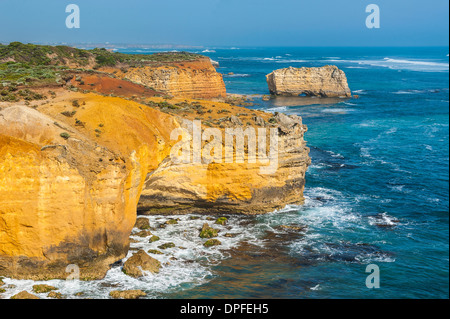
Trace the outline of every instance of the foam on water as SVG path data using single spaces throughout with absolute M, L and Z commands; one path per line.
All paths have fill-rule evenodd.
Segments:
M 8 290 L 3 296 L 7 298 L 21 291 L 26 290 L 32 293 L 32 285 L 43 283 L 57 287 L 59 292 L 72 298 L 108 298 L 111 290 L 125 290 L 140 289 L 146 292 L 149 298 L 156 298 L 165 293 L 169 293 L 174 290 L 187 289 L 200 285 L 212 279 L 214 275 L 211 271 L 211 267 L 218 264 L 222 260 L 228 257 L 227 251 L 236 247 L 243 241 L 257 245 L 263 245 L 259 237 L 265 225 L 251 226 L 242 224 L 242 218 L 237 216 L 228 216 L 228 224 L 225 226 L 214 224 L 214 221 L 206 220 L 207 216 L 201 216 L 197 215 L 198 219 L 193 220 L 187 215 L 170 216 L 170 218 L 178 220 L 178 224 L 170 225 L 160 229 L 159 225 L 164 224 L 169 218 L 161 216 L 141 216 L 141 218 L 148 218 L 152 228 L 152 234 L 162 239 L 153 243 L 149 242 L 150 237 L 141 237 L 135 236 L 139 229 L 134 229 L 130 237 L 134 242 L 130 244 L 130 249 L 127 256 L 122 260 L 124 262 L 131 257 L 136 250 L 142 249 L 147 252 L 151 250 L 160 250 L 163 254 L 149 254 L 160 262 L 162 267 L 158 274 L 146 273 L 143 277 L 136 279 L 122 273 L 121 266 L 115 266 L 107 272 L 106 277 L 101 280 L 85 282 L 73 282 L 62 280 L 40 281 L 4 279 L 4 283 L 17 286 Z M 220 246 L 207 248 L 202 245 L 206 240 L 199 237 L 199 232 L 205 222 L 220 230 L 218 239 L 222 242 Z M 157 247 L 166 242 L 173 242 L 177 246 L 163 250 Z M 74 295 L 80 291 L 85 292 L 83 296 L 78 297 Z M 234 237 L 225 237 L 227 233 L 231 233 Z M 38 294 L 42 298 L 47 298 L 45 294 Z
M 449 64 L 447 63 L 432 61 L 418 60 L 398 59 L 386 57 L 385 58 L 377 60 L 368 59 L 364 60 L 353 60 L 329 59 L 325 62 L 344 63 L 349 63 L 361 65 L 366 65 L 376 67 L 381 67 L 388 68 L 396 70 L 406 70 L 426 72 L 448 72 L 449 68 Z

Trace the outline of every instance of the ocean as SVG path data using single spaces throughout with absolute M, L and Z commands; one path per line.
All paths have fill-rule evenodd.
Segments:
M 152 298 L 449 298 L 449 48 L 325 48 L 210 48 L 203 50 L 188 50 L 206 55 L 221 64 L 217 71 L 223 73 L 228 93 L 245 94 L 254 100 L 252 108 L 300 115 L 308 128 L 305 138 L 311 151 L 312 164 L 306 173 L 305 204 L 301 206 L 288 206 L 282 210 L 255 217 L 229 215 L 229 225 L 216 227 L 224 232 L 233 233 L 235 237 L 221 238 L 222 246 L 212 249 L 204 248 L 197 232 L 208 216 L 191 221 L 188 216 L 171 216 L 180 219 L 178 223 L 152 232 L 166 241 L 174 242 L 178 248 L 167 249 L 165 255 L 153 255 L 165 265 L 160 273 L 136 279 L 124 275 L 119 266 L 111 269 L 104 280 L 78 283 L 55 280 L 44 282 L 60 288 L 60 292 L 72 298 L 107 298 L 110 290 L 143 289 Z M 329 64 L 336 65 L 346 73 L 350 88 L 357 99 L 281 98 L 263 101 L 260 96 L 269 94 L 265 75 L 276 69 L 288 67 L 320 67 Z M 369 289 L 366 285 L 368 264 L 379 268 L 380 288 Z M 7 290 L 10 295 L 29 288 L 37 282 L 4 278 L 5 283 L 17 285 L 15 289 Z M 137 242 L 132 244 L 132 248 L 156 249 L 159 244 L 133 236 Z M 158 50 L 134 49 L 118 49 L 126 53 L 152 53 Z M 152 225 L 164 222 L 168 217 L 148 216 Z M 302 231 L 279 228 L 280 224 L 300 226 Z M 80 290 L 86 293 L 81 297 L 74 296 Z

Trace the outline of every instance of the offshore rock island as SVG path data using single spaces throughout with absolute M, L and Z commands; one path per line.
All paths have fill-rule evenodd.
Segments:
M 322 67 L 308 68 L 304 67 L 300 68 L 295 68 L 291 67 L 283 69 L 276 70 L 266 76 L 269 89 L 272 95 L 293 96 L 303 95 L 308 96 L 331 97 L 351 97 L 351 92 L 348 85 L 346 76 L 344 72 L 335 66 L 329 65 Z
M 303 138 L 307 129 L 300 117 L 247 109 L 228 99 L 222 77 L 215 69 L 209 58 L 189 53 L 164 53 L 148 55 L 129 55 L 98 49 L 88 51 L 64 46 L 50 47 L 15 42 L 0 47 L 0 275 L 12 278 L 40 280 L 67 277 L 66 268 L 70 263 L 80 266 L 80 279 L 90 280 L 103 278 L 111 265 L 125 257 L 129 248 L 131 231 L 136 222 L 137 214 L 226 213 L 260 214 L 283 208 L 286 204 L 302 204 L 306 170 L 310 162 L 309 151 Z M 203 128 L 274 128 L 278 130 L 278 168 L 273 174 L 260 174 L 260 163 L 173 163 L 170 157 L 171 149 L 177 141 L 170 137 L 175 129 L 192 127 L 193 121 L 202 121 Z

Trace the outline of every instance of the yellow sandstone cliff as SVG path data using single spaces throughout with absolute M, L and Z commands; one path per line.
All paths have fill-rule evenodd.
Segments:
M 166 100 L 162 98 L 142 96 L 139 103 L 118 97 L 107 97 L 92 93 L 76 93 L 60 88 L 55 97 L 31 108 L 19 102 L 1 106 L 0 119 L 0 275 L 17 278 L 45 279 L 52 278 L 67 278 L 66 267 L 71 264 L 79 266 L 81 279 L 94 279 L 103 277 L 111 264 L 125 257 L 129 244 L 129 235 L 136 219 L 137 210 L 143 213 L 180 213 L 195 212 L 210 213 L 221 212 L 253 214 L 266 212 L 292 204 L 302 203 L 305 173 L 310 161 L 303 136 L 306 130 L 299 117 L 270 114 L 218 102 L 191 100 L 185 96 L 200 94 L 203 99 L 206 91 L 223 92 L 221 77 L 216 84 L 197 86 L 189 90 L 189 82 L 180 82 L 179 87 L 184 96 Z M 177 140 L 171 140 L 171 133 L 176 129 L 189 129 L 189 123 L 201 117 L 205 128 L 218 128 L 223 134 L 226 128 L 244 128 L 251 127 L 277 131 L 279 139 L 276 170 L 268 174 L 261 173 L 261 163 L 219 163 L 175 164 L 169 154 Z M 192 68 L 185 75 L 196 74 Z
M 143 109 L 136 103 L 117 98 L 108 98 L 91 95 L 72 94 L 69 100 L 80 98 L 85 105 L 77 109 L 77 120 L 58 114 L 67 107 L 67 100 L 42 106 L 41 112 L 22 106 L 12 106 L 0 111 L 0 274 L 13 277 L 38 279 L 67 277 L 65 270 L 68 264 L 76 264 L 81 270 L 81 279 L 93 279 L 103 277 L 111 264 L 125 256 L 128 250 L 129 236 L 136 219 L 136 207 L 145 177 L 149 170 L 155 169 L 170 150 L 168 133 L 178 125 L 170 116 L 150 108 Z M 70 135 L 66 140 L 61 136 L 61 132 Z M 83 126 L 75 126 L 75 120 Z
M 130 68 L 126 73 L 119 75 L 125 79 L 153 88 L 157 91 L 172 95 L 176 97 L 197 98 L 201 98 L 206 99 L 222 97 L 226 97 L 226 90 L 222 75 L 217 72 L 213 66 L 209 58 L 202 58 L 195 61 L 187 61 L 180 63 L 167 64 L 159 67 L 149 66 L 134 68 Z

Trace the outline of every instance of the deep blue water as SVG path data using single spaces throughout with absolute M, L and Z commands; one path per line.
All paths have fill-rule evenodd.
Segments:
M 119 269 L 112 269 L 103 281 L 87 283 L 81 289 L 93 297 L 107 298 L 110 284 L 123 289 L 144 289 L 153 298 L 449 298 L 449 228 L 449 71 L 448 48 L 280 48 L 224 49 L 216 48 L 202 53 L 218 61 L 229 93 L 254 94 L 254 108 L 300 115 L 309 129 L 305 136 L 311 151 L 312 164 L 308 170 L 304 205 L 288 207 L 284 210 L 253 218 L 230 216 L 230 225 L 222 231 L 240 234 L 235 238 L 219 238 L 224 243 L 220 249 L 203 249 L 197 231 L 205 220 L 191 221 L 181 215 L 179 225 L 157 230 L 155 234 L 186 249 L 173 249 L 166 255 L 153 256 L 167 263 L 161 273 L 138 280 L 123 275 Z M 276 99 L 264 103 L 259 96 L 268 93 L 265 75 L 278 68 L 322 65 L 333 64 L 345 71 L 351 89 L 360 99 Z M 368 289 L 365 284 L 368 264 L 376 264 L 380 270 L 380 289 Z M 283 224 L 307 226 L 305 232 L 285 232 L 276 227 Z M 64 288 L 65 282 L 51 282 L 67 294 L 74 294 L 77 290 Z M 23 290 L 31 287 L 31 281 L 10 281 Z M 137 248 L 157 248 L 145 240 L 133 245 Z M 163 222 L 165 217 L 149 217 L 151 224 Z M 152 50 L 122 50 L 122 52 L 139 53 Z
M 318 100 L 311 105 L 305 105 L 304 99 L 276 99 L 265 103 L 255 97 L 256 108 L 301 115 L 309 130 L 305 137 L 311 150 L 312 164 L 307 173 L 306 195 L 308 200 L 303 207 L 294 207 L 285 212 L 259 217 L 257 222 L 266 225 L 288 222 L 309 225 L 306 236 L 286 241 L 288 260 L 274 263 L 263 258 L 238 267 L 233 259 L 212 270 L 220 274 L 218 278 L 196 288 L 173 295 L 187 297 L 272 297 L 295 298 L 448 298 L 449 232 L 449 70 L 448 48 L 259 48 L 255 49 L 212 49 L 202 53 L 218 61 L 229 93 L 252 94 L 268 94 L 265 75 L 278 68 L 323 66 L 332 63 L 345 71 L 352 93 L 359 95 L 359 99 L 328 101 Z M 381 289 L 371 290 L 365 286 L 367 264 L 377 264 L 380 269 Z M 248 282 L 246 288 L 227 290 L 227 283 L 241 280 Z M 393 227 L 379 227 L 390 223 Z

